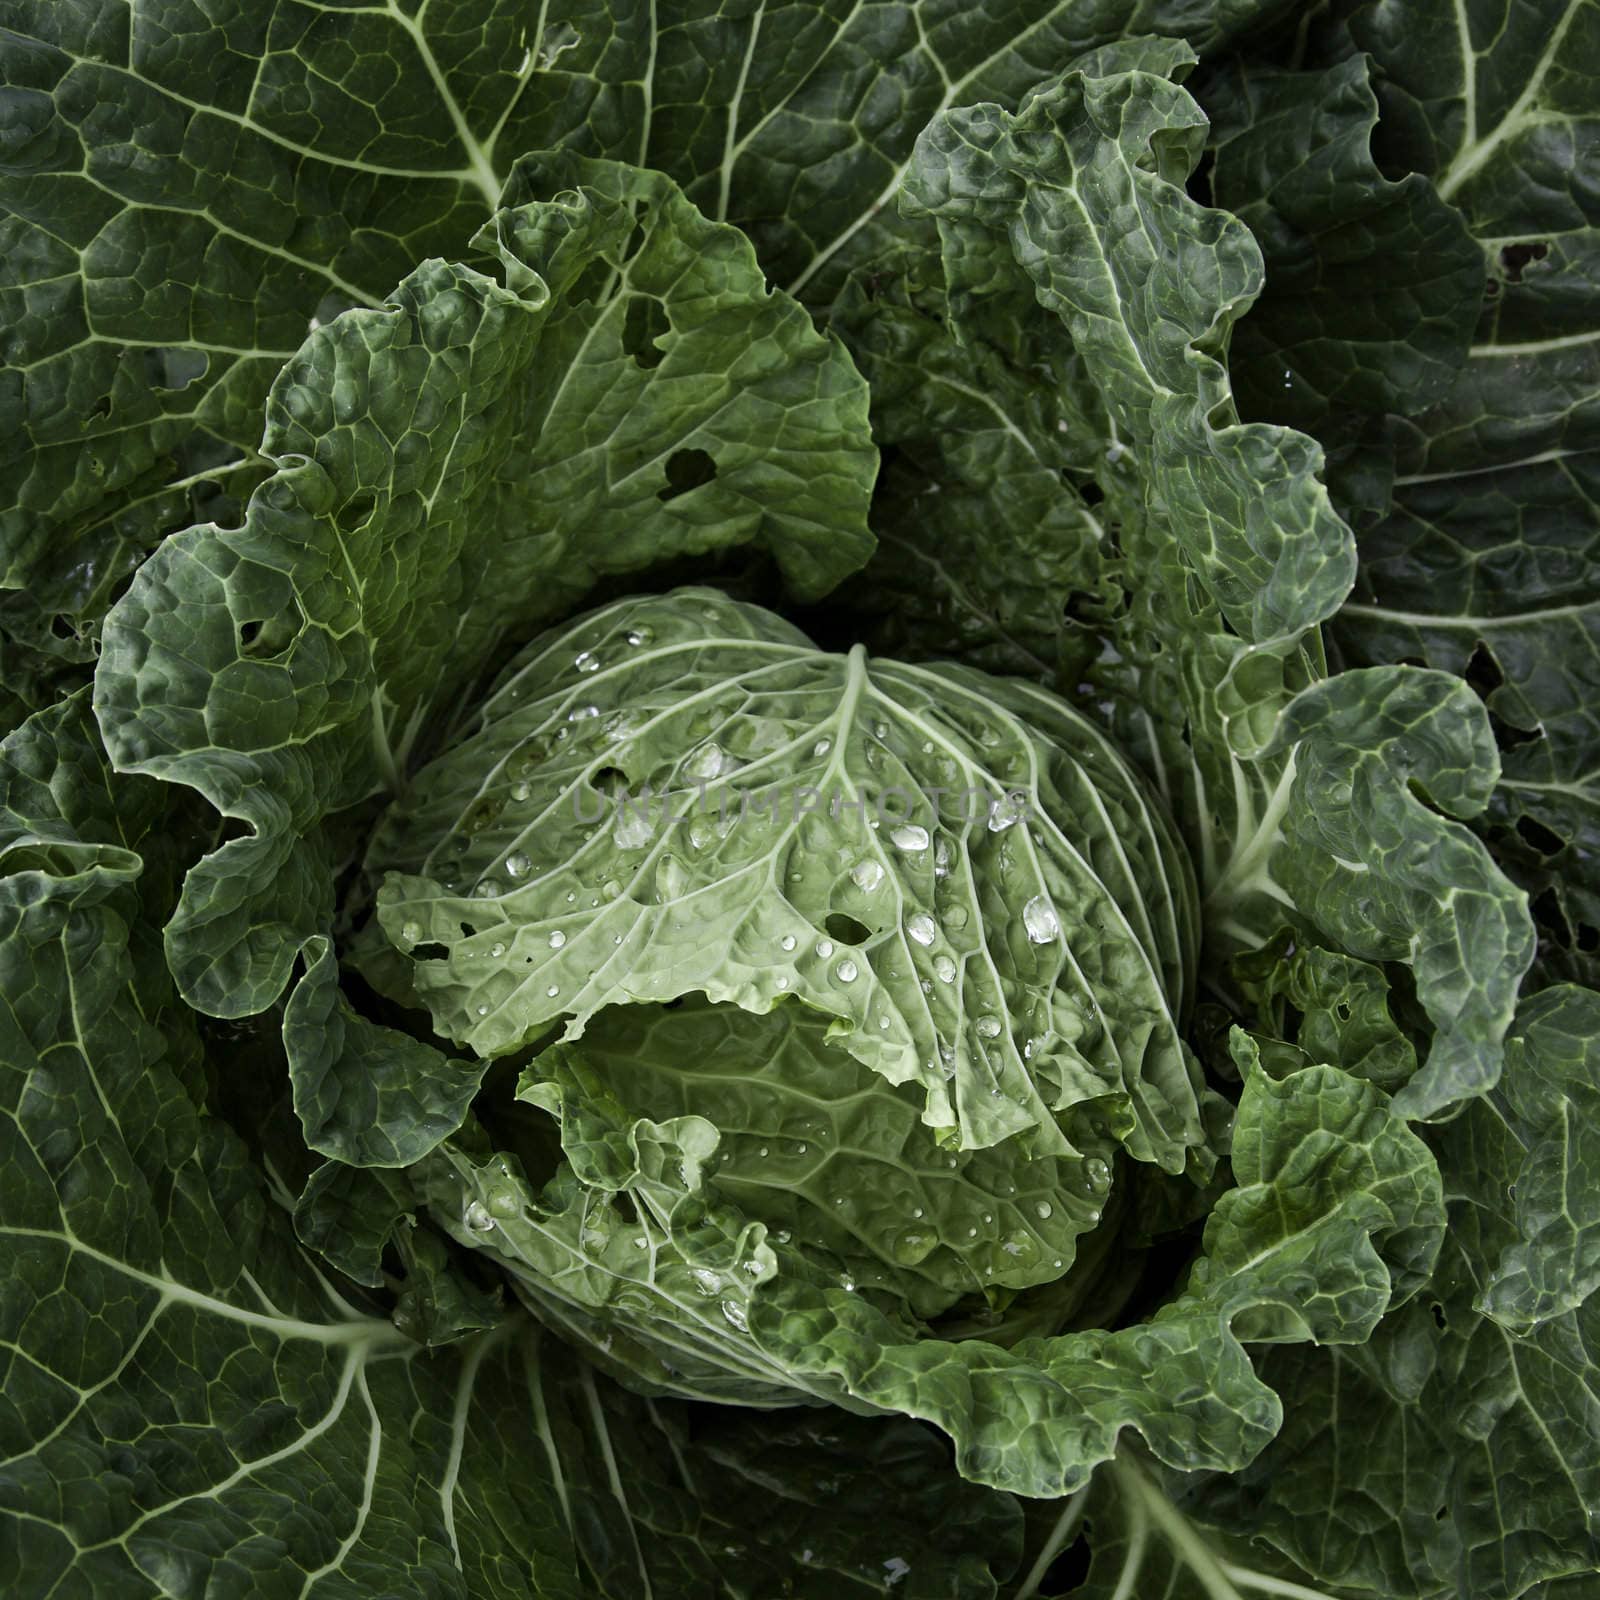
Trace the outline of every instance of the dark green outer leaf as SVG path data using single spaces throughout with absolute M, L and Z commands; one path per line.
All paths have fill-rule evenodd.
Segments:
M 1492 1103 L 1509 1133 L 1508 1154 L 1520 1145 L 1522 1161 L 1509 1187 L 1512 1222 L 1519 1238 L 1499 1256 L 1482 1290 L 1479 1307 L 1503 1326 L 1522 1333 L 1581 1307 L 1600 1285 L 1600 1203 L 1595 1194 L 1595 1175 L 1600 1169 L 1600 993 L 1561 985 L 1534 996 L 1519 1012 L 1516 1030 L 1508 1042 L 1506 1079 Z
M 843 0 L 757 0 L 659 12 L 653 1 L 434 0 L 430 5 L 323 6 L 304 0 L 158 0 L 111 8 L 91 0 L 6 0 L 0 7 L 0 60 L 10 92 L 0 222 L 0 305 L 10 382 L 0 393 L 0 587 L 27 585 L 38 608 L 97 619 L 132 566 L 165 535 L 203 517 L 229 521 L 271 465 L 260 460 L 261 406 L 280 365 L 298 349 L 309 322 L 354 306 L 376 306 L 423 257 L 460 258 L 524 152 L 563 148 L 666 170 L 711 215 L 746 225 L 772 278 L 821 303 L 893 225 L 892 197 L 917 135 L 935 112 L 969 99 L 1015 100 L 1075 52 L 1134 31 L 1171 31 L 1205 45 L 1282 8 L 1282 0 L 1092 0 L 1009 0 L 975 9 L 961 0 L 854 6 Z
M 396 1328 L 344 1301 L 294 1247 L 280 1199 L 252 1169 L 237 1135 L 196 1108 L 183 1083 L 197 1041 L 160 965 L 137 957 L 139 852 L 169 820 L 149 784 L 115 779 L 123 808 L 107 805 L 113 778 L 78 702 L 35 717 L 0 747 L 0 781 L 10 822 L 35 814 L 0 844 L 0 1059 L 0 1336 L 9 1354 L 0 1429 L 0 1567 L 17 1597 L 122 1600 L 195 1592 L 340 1599 L 421 1585 L 442 1600 L 578 1600 L 577 1566 L 546 1467 L 525 1446 L 531 1374 L 512 1323 L 457 1355 L 430 1361 Z
M 1586 0 L 1510 9 L 1478 0 L 1390 0 L 1359 9 L 1350 24 L 1356 45 L 1375 57 L 1383 112 L 1375 147 L 1387 170 L 1425 173 L 1467 220 L 1488 268 L 1490 294 L 1451 392 L 1429 410 L 1391 423 L 1395 491 L 1389 513 L 1362 532 L 1362 581 L 1333 631 L 1340 650 L 1356 664 L 1410 657 L 1471 678 L 1499 720 L 1505 767 L 1485 820 L 1489 839 L 1510 871 L 1533 893 L 1549 957 L 1545 970 L 1600 980 L 1600 794 L 1596 787 L 1594 707 L 1600 703 L 1600 567 L 1594 550 L 1600 503 L 1600 189 L 1592 179 L 1600 124 L 1600 6 Z
M 1200 96 L 1212 121 L 1212 197 L 1250 227 L 1263 252 L 1267 280 L 1261 297 L 1235 330 L 1228 361 L 1242 410 L 1249 416 L 1287 421 L 1335 438 L 1349 412 L 1413 412 L 1443 396 L 1465 359 L 1486 278 L 1482 252 L 1460 216 L 1419 173 L 1394 183 L 1384 180 L 1368 148 L 1379 113 L 1365 58 L 1355 55 L 1323 71 L 1274 71 L 1238 62 L 1206 82 Z
M 1600 1357 L 1600 1301 L 1595 1298 L 1593 1151 L 1594 1052 L 1600 1037 L 1600 1000 L 1592 991 L 1557 987 L 1527 1001 L 1510 1036 L 1503 1086 L 1430 1135 L 1444 1175 L 1450 1225 L 1440 1263 L 1419 1298 L 1385 1318 L 1365 1347 L 1320 1351 L 1283 1348 L 1265 1356 L 1264 1373 L 1286 1399 L 1284 1430 L 1256 1462 L 1232 1479 L 1199 1480 L 1189 1493 L 1192 1511 L 1235 1536 L 1261 1540 L 1351 1594 L 1512 1600 L 1521 1595 L 1586 1597 L 1600 1568 L 1600 1402 L 1593 1379 Z
M 568 1467 L 571 1514 L 593 1591 L 604 1600 L 746 1600 L 992 1600 L 1017 1561 L 1021 1518 L 1012 1498 L 965 1482 L 951 1470 L 944 1445 L 932 1430 L 903 1418 L 861 1418 L 830 1409 L 761 1413 L 642 1400 L 605 1381 L 548 1336 L 540 1346 L 540 1367 L 546 1375 L 543 1422 L 550 1450 Z
M 1263 1593 L 1291 1600 L 1340 1600 L 1336 1591 L 1326 1588 L 1318 1575 L 1295 1568 L 1272 1552 L 1249 1547 L 1195 1521 L 1181 1502 L 1185 1477 L 1164 1471 L 1133 1451 L 1124 1451 L 1055 1514 L 1054 1523 L 1036 1512 L 1031 1520 L 1047 1541 L 1040 1556 L 1080 1539 L 1088 1548 L 1091 1563 L 1083 1582 L 1065 1591 L 1044 1581 L 1047 1568 L 1036 1568 L 1016 1591 L 1015 1600 L 1199 1600 L 1252 1600 Z

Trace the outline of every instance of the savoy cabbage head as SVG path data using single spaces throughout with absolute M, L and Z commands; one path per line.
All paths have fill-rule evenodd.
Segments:
M 1577 1598 L 1599 1583 L 1600 910 L 1595 562 L 1600 366 L 1600 6 L 1428 0 L 791 4 L 15 0 L 1 6 L 0 514 L 0 1570 L 17 1596 L 686 1600 L 883 1594 L 949 1600 Z

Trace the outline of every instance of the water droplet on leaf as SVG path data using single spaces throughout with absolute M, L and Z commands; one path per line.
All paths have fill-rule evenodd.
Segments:
M 862 861 L 852 868 L 850 875 L 853 882 L 860 889 L 867 892 L 875 890 L 883 881 L 885 873 L 881 864 L 871 861 Z
M 1023 913 L 1023 919 L 1029 940 L 1037 945 L 1053 941 L 1059 936 L 1060 926 L 1056 912 L 1048 897 L 1038 895 L 1026 903 Z

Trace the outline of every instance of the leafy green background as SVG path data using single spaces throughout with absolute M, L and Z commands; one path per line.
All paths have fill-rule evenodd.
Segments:
M 1596 1581 L 1594 1082 L 1600 920 L 1595 787 L 1596 4 L 1440 0 L 1073 0 L 547 4 L 0 0 L 0 731 L 1 1233 L 0 1563 L 24 1595 L 265 1594 L 654 1595 L 1586 1596 Z M 598 1093 L 607 1035 L 563 1044 L 516 1099 L 504 1064 L 458 1061 L 425 1035 L 406 967 L 361 938 L 364 845 L 386 796 L 452 738 L 506 655 L 625 573 L 651 588 L 707 577 L 771 602 L 824 642 L 1023 675 L 1084 709 L 1152 780 L 1195 862 L 1204 957 L 1187 1036 L 1237 1117 L 1217 1170 L 1116 1201 L 1134 1272 L 1099 1272 L 1078 1306 L 1014 1307 L 941 1342 L 769 1240 L 736 1325 L 710 1300 L 711 1378 L 737 1355 L 857 1408 L 745 1413 L 633 1392 L 541 1331 L 517 1295 L 581 1344 L 624 1336 L 594 1265 L 631 1244 L 641 1196 L 665 1208 L 660 1280 L 689 1288 L 749 1225 L 712 1174 L 719 1130 L 617 1068 Z M 528 1261 L 491 1271 L 476 1202 Z M 637 1384 L 650 1352 L 622 1341 L 611 1368 Z

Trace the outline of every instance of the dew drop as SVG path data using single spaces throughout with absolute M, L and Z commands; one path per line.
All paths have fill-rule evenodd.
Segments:
M 831 740 L 825 738 L 817 741 L 813 747 L 812 754 L 814 758 L 821 758 L 827 755 L 831 748 Z
M 473 895 L 477 898 L 493 898 L 499 896 L 502 892 L 502 886 L 498 880 L 490 875 L 480 880 L 474 888 Z
M 721 1305 L 721 1310 L 724 1317 L 731 1326 L 740 1331 L 747 1331 L 748 1326 L 746 1313 L 743 1307 L 731 1300 L 722 1300 Z
M 476 1014 L 480 1017 L 486 1017 L 490 1008 L 485 1004 L 480 1003 L 476 1008 Z
M 563 947 L 566 942 L 566 936 L 564 932 L 556 930 L 549 935 L 548 943 L 550 948 L 557 949 Z
M 1084 1161 L 1083 1172 L 1085 1183 L 1092 1192 L 1103 1192 L 1110 1184 L 1110 1170 L 1108 1164 L 1102 1159 L 1095 1157 Z
M 786 952 L 792 952 L 796 947 L 797 942 L 794 936 L 790 935 L 785 935 L 780 940 L 780 947 Z
M 629 631 L 625 636 L 628 646 L 639 647 L 649 644 L 654 638 L 653 630 L 647 625 L 641 625 Z
M 690 1268 L 689 1275 L 697 1290 L 708 1297 L 715 1294 L 722 1288 L 722 1281 L 718 1275 L 707 1268 Z
M 923 947 L 930 946 L 934 941 L 937 931 L 937 926 L 933 918 L 926 913 L 918 912 L 906 920 L 906 931 L 910 938 Z
M 727 769 L 727 759 L 722 748 L 715 740 L 707 740 L 696 748 L 685 761 L 682 769 L 685 775 L 693 780 L 708 781 L 715 779 Z
M 1024 907 L 1023 919 L 1029 940 L 1036 944 L 1044 944 L 1054 940 L 1060 935 L 1060 925 L 1055 909 L 1048 898 L 1042 895 L 1030 899 Z
M 942 983 L 953 983 L 957 974 L 957 968 L 953 959 L 947 955 L 941 954 L 934 958 L 934 969 L 935 975 Z
M 599 669 L 601 663 L 599 658 L 594 652 L 585 650 L 576 656 L 573 663 L 576 670 L 583 674 L 591 673 Z
M 950 906 L 943 912 L 943 920 L 948 928 L 959 931 L 967 926 L 969 919 L 969 913 L 965 906 L 958 903 Z
M 819 941 L 816 947 L 816 951 L 819 956 L 825 959 L 833 953 L 834 946 L 829 940 L 825 939 Z
M 420 924 L 414 921 L 407 921 L 401 926 L 401 940 L 407 944 L 414 944 L 420 941 L 423 934 L 423 930 Z
M 560 992 L 558 985 L 550 985 L 546 991 L 547 997 L 554 998 L 558 996 Z
M 881 864 L 871 861 L 863 861 L 852 867 L 850 875 L 853 882 L 860 890 L 871 892 L 877 889 L 884 879 L 885 873 Z
M 619 805 L 616 809 L 616 823 L 610 833 L 619 850 L 643 850 L 656 832 L 650 821 L 650 808 L 646 806 L 633 806 Z
M 524 802 L 530 798 L 531 792 L 531 786 L 525 781 L 518 781 L 511 787 L 510 796 L 513 801 Z
M 927 849 L 930 842 L 928 831 L 919 825 L 909 823 L 900 825 L 891 831 L 890 837 L 893 844 L 899 849 L 909 852 L 917 852 Z
M 927 1230 L 912 1228 L 903 1231 L 897 1235 L 891 1245 L 891 1254 L 897 1263 L 907 1266 L 915 1266 L 925 1260 L 937 1243 L 937 1237 Z
M 507 857 L 503 867 L 507 876 L 515 880 L 527 875 L 531 867 L 531 861 L 526 854 L 518 852 Z
M 1047 1220 L 1053 1215 L 1053 1208 L 1050 1202 L 1042 1200 L 1034 1205 L 1035 1214 L 1042 1220 Z
M 983 1038 L 992 1039 L 999 1036 L 1002 1030 L 998 1019 L 990 1015 L 986 1015 L 979 1018 L 975 1025 L 976 1032 Z
M 473 1200 L 464 1208 L 463 1219 L 467 1229 L 476 1232 L 486 1232 L 494 1228 L 495 1222 L 489 1211 L 478 1200 Z
M 1025 803 L 1017 800 L 1008 794 L 990 803 L 987 825 L 989 832 L 1001 832 L 1007 830 L 1019 821 L 1025 813 Z
M 673 855 L 662 856 L 656 867 L 655 880 L 658 897 L 663 902 L 676 899 L 682 895 L 687 886 L 688 878 L 686 871 Z
M 506 945 L 502 942 L 497 942 L 490 947 L 489 953 L 490 959 L 498 959 L 504 956 L 506 952 Z

